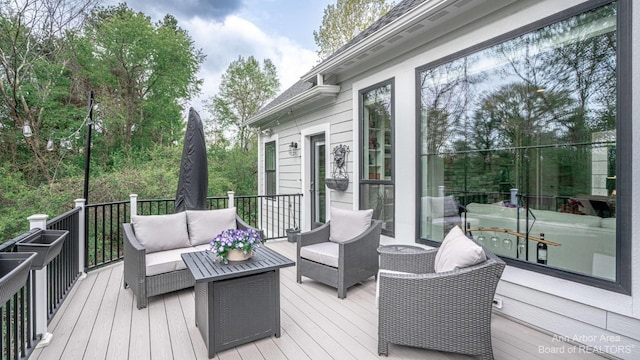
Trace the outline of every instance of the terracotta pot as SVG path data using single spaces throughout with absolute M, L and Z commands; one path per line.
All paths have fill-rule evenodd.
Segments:
M 252 254 L 251 252 L 244 253 L 244 251 L 240 250 L 232 249 L 234 250 L 229 250 L 227 254 L 227 260 L 230 261 L 242 261 L 246 260 L 250 258 Z

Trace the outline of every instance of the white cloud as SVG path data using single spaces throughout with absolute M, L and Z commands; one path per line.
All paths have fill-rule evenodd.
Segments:
M 195 48 L 201 48 L 207 57 L 199 74 L 204 80 L 201 96 L 191 105 L 198 110 L 203 117 L 207 117 L 203 102 L 217 93 L 221 78 L 231 61 L 237 59 L 239 55 L 244 57 L 253 56 L 260 61 L 267 58 L 271 59 L 277 69 L 281 85 L 280 91 L 284 91 L 293 84 L 316 63 L 317 56 L 313 50 L 305 49 L 286 37 L 268 34 L 251 22 L 239 16 L 232 15 L 225 18 L 224 22 L 216 22 L 199 18 L 179 21 L 179 25 L 188 31 L 195 44 Z

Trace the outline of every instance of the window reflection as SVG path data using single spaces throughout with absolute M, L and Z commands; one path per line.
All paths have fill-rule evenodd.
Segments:
M 452 224 L 458 224 L 470 232 L 474 239 L 498 254 L 535 263 L 539 253 L 537 246 L 541 238 L 549 242 L 546 265 L 589 275 L 615 280 L 616 229 L 616 6 L 612 4 L 577 16 L 445 64 L 419 72 L 421 102 L 420 106 L 422 139 L 420 229 L 421 238 L 440 242 Z M 457 215 L 445 205 L 452 201 L 462 209 Z
M 383 234 L 394 236 L 394 187 L 393 178 L 394 174 L 393 161 L 393 115 L 392 80 L 387 82 L 361 92 L 361 141 L 362 153 L 361 151 L 360 204 L 360 209 L 374 209 L 373 218 L 383 221 Z

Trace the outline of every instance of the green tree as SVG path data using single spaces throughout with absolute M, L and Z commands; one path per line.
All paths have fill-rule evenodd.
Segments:
M 75 40 L 77 65 L 80 70 L 79 88 L 94 89 L 102 110 L 95 127 L 100 131 L 99 140 L 103 163 L 108 164 L 108 159 L 113 152 L 147 148 L 155 144 L 171 146 L 181 140 L 184 126 L 182 111 L 187 101 L 199 92 L 202 81 L 196 75 L 205 57 L 200 49 L 196 49 L 188 33 L 179 27 L 175 18 L 167 14 L 162 21 L 154 24 L 148 16 L 135 12 L 124 4 L 113 7 L 100 8 L 93 12 L 82 32 Z
M 45 145 L 53 132 L 58 131 L 72 132 L 73 123 L 84 112 L 69 94 L 71 72 L 69 67 L 68 46 L 66 34 L 75 30 L 82 21 L 85 12 L 93 7 L 96 0 L 28 0 L 18 1 L 0 0 L 0 141 L 3 145 L 0 151 L 0 160 L 12 165 L 12 171 L 21 171 L 31 184 L 36 184 L 45 179 L 51 186 L 59 174 L 63 157 L 74 154 L 70 152 L 47 152 Z M 32 136 L 23 138 L 21 131 L 27 125 L 32 130 Z
M 240 55 L 237 60 L 233 61 L 222 76 L 218 94 L 214 96 L 209 106 L 209 110 L 213 118 L 213 124 L 208 124 L 209 131 L 214 131 L 221 135 L 220 129 L 224 129 L 226 133 L 235 139 L 235 145 L 247 151 L 256 138 L 255 132 L 246 125 L 246 121 L 254 115 L 271 99 L 275 96 L 280 86 L 275 67 L 269 58 L 263 61 L 262 66 L 253 56 L 249 56 L 246 60 Z
M 337 3 L 328 5 L 324 10 L 323 19 L 319 30 L 313 32 L 314 39 L 319 48 L 317 52 L 321 59 L 327 58 L 337 50 L 374 22 L 385 14 L 393 7 L 394 3 L 389 3 L 385 0 L 337 0 Z

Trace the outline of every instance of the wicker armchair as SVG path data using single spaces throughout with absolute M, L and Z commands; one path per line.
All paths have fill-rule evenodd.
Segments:
M 497 285 L 505 266 L 504 262 L 495 255 L 485 249 L 487 260 L 479 264 L 449 272 L 435 273 L 434 266 L 437 249 L 415 251 L 411 253 L 404 253 L 397 251 L 386 251 L 382 248 L 380 256 L 379 289 L 379 330 L 378 353 L 387 355 L 389 343 L 471 355 L 484 359 L 493 359 L 491 336 L 491 325 L 492 303 Z M 386 273 L 383 269 L 394 271 Z
M 379 263 L 377 249 L 379 244 L 382 225 L 382 221 L 372 220 L 368 229 L 353 239 L 340 243 L 333 243 L 329 241 L 330 228 L 331 224 L 329 222 L 311 231 L 297 235 L 297 282 L 302 283 L 302 275 L 338 289 L 338 298 L 345 299 L 348 288 L 377 274 Z M 338 258 L 336 266 L 332 266 L 325 263 L 308 259 L 301 255 L 301 249 L 306 246 L 321 244 L 337 249 Z

